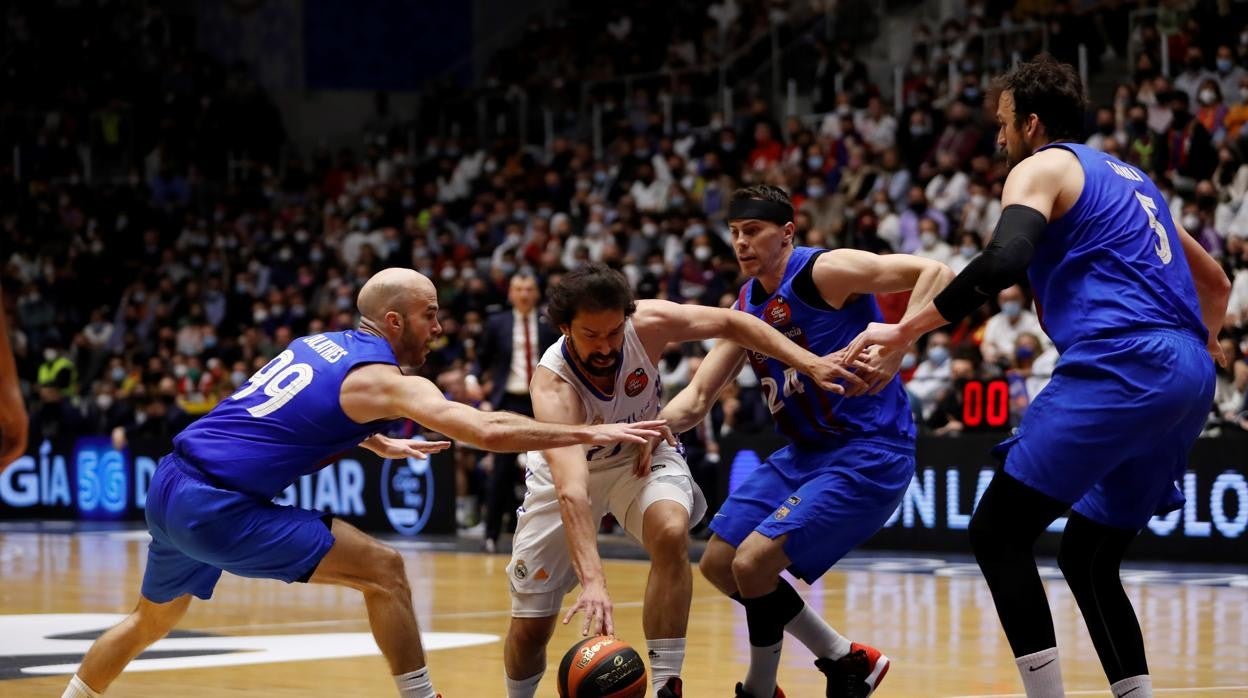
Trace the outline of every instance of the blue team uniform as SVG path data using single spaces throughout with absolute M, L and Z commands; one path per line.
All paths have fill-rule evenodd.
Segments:
M 342 411 L 339 400 L 341 384 L 352 368 L 369 363 L 398 364 L 386 340 L 353 330 L 299 338 L 249 379 L 248 383 L 174 438 L 173 451 L 161 460 L 150 484 L 145 512 L 152 537 L 142 587 L 143 596 L 154 602 L 166 602 L 187 593 L 208 599 L 223 569 L 240 576 L 306 581 L 334 542 L 327 514 L 272 503 L 274 497 L 301 476 L 322 468 L 335 456 L 389 426 L 389 422 L 355 423 Z
M 815 581 L 845 554 L 879 530 L 899 504 L 913 477 L 915 430 L 909 403 L 900 379 L 895 377 L 878 395 L 846 398 L 820 390 L 810 379 L 777 360 L 749 351 L 748 355 L 779 431 L 792 442 L 773 454 L 733 492 L 711 522 L 711 530 L 736 547 L 754 530 L 772 539 L 787 534 L 784 550 L 792 563 L 790 571 L 807 582 Z M 872 322 L 882 321 L 874 295 L 858 295 L 839 309 L 832 308 L 820 297 L 811 277 L 814 261 L 826 250 L 798 247 L 792 252 L 779 287 L 770 295 L 754 280 L 742 287 L 736 307 L 763 319 L 793 341 L 817 355 L 826 355 L 844 347 Z
M 1009 475 L 1053 498 L 1071 503 L 1077 512 L 1103 525 L 1138 530 L 1155 514 L 1167 513 L 1185 501 L 1175 481 L 1182 477 L 1188 453 L 1204 425 L 1213 399 L 1215 376 L 1194 283 L 1164 196 L 1139 169 L 1083 145 L 1053 144 L 1078 156 L 1086 178 L 1082 193 L 1072 209 L 1046 227 L 1028 271 L 1043 326 L 1062 354 L 1051 381 L 1032 403 L 1014 436 L 996 447 Z

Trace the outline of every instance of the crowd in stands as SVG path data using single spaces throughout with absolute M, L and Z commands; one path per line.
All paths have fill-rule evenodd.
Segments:
M 13 342 L 32 414 L 32 440 L 82 433 L 111 434 L 117 440 L 169 436 L 230 394 L 293 337 L 355 326 L 354 294 L 369 275 L 384 266 L 409 266 L 433 278 L 439 289 L 444 330 L 422 371 L 457 400 L 482 401 L 474 352 L 488 314 L 506 308 L 507 281 L 517 272 L 532 271 L 544 289 L 565 271 L 594 260 L 618 266 L 640 296 L 727 306 L 741 283 L 723 219 L 729 193 L 740 184 L 769 182 L 793 193 L 798 244 L 924 255 L 960 269 L 983 247 L 995 227 L 1006 167 L 995 146 L 997 128 L 982 74 L 1003 67 L 958 37 L 985 17 L 982 2 L 970 17 L 919 36 L 900 114 L 849 53 L 829 52 L 827 58 L 848 76 L 822 119 L 782 118 L 774 104 L 752 97 L 730 121 L 699 129 L 683 118 L 667 133 L 652 99 L 617 104 L 600 158 L 586 138 L 559 136 L 547 151 L 503 138 L 485 145 L 470 138 L 426 137 L 413 149 L 396 134 L 374 134 L 360 148 L 333 152 L 285 148 L 281 116 L 243 67 L 222 66 L 191 48 L 193 32 L 146 4 L 99 23 L 87 8 L 10 7 L 3 44 L 15 47 L 0 78 L 0 144 L 21 156 L 0 166 L 0 265 Z M 1248 29 L 1238 23 L 1189 23 L 1165 38 L 1149 23 L 1120 41 L 1135 46 L 1135 70 L 1088 115 L 1089 144 L 1137 166 L 1159 183 L 1174 218 L 1223 263 L 1234 285 L 1222 340 L 1232 364 L 1221 370 L 1210 428 L 1248 428 L 1248 130 Z M 960 431 L 960 381 L 997 376 L 1008 379 L 1015 424 L 1058 360 L 1025 288 L 1013 287 L 970 319 L 929 336 L 904 359 L 902 372 L 924 430 L 941 435 Z M 547 84 L 542 66 L 578 64 L 617 72 L 694 61 L 720 45 L 713 13 L 674 28 L 662 51 L 651 56 L 635 16 L 619 14 L 604 25 L 614 44 L 542 43 L 549 53 L 528 76 Z M 744 372 L 716 411 L 715 429 L 769 429 L 754 377 Z M 663 357 L 664 387 L 679 390 L 707 347 L 693 344 Z M 122 160 L 112 149 L 128 138 L 142 157 L 112 177 L 85 172 L 87 150 L 96 166 Z M 770 4 L 724 1 L 712 6 L 755 19 L 726 24 L 747 33 L 767 20 Z M 949 59 L 956 58 L 963 86 L 954 93 L 936 82 Z M 905 294 L 880 297 L 886 318 L 900 318 Z M 1169 76 L 1159 70 L 1163 39 L 1175 64 Z M 228 172 L 223 152 L 239 153 Z

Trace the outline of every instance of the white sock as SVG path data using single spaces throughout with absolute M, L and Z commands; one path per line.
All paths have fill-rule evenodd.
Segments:
M 672 677 L 679 677 L 683 663 L 686 646 L 686 638 L 673 638 L 671 639 L 647 639 L 647 647 L 650 666 L 652 686 L 656 692 Z
M 399 675 L 393 677 L 401 698 L 436 698 L 428 673 L 427 667 L 423 667 L 414 671 Z
M 1115 698 L 1153 698 L 1153 689 L 1150 675 L 1145 674 L 1126 678 L 1111 685 L 1111 690 Z
M 61 698 L 98 698 L 102 695 L 93 690 L 75 674 L 72 678 L 64 692 Z
M 1057 647 L 1053 647 L 1042 651 L 1016 658 L 1016 663 L 1020 672 L 1027 698 L 1065 698 Z
M 801 611 L 785 626 L 785 630 L 805 646 L 818 658 L 838 659 L 849 654 L 852 642 L 842 636 L 808 605 L 804 605 Z
M 543 671 L 525 679 L 515 680 L 505 676 L 508 698 L 535 698 L 537 687 L 545 671 Z
M 757 698 L 773 698 L 776 687 L 776 680 L 783 642 L 783 640 L 775 644 L 765 647 L 750 646 L 750 664 L 743 684 L 746 691 Z

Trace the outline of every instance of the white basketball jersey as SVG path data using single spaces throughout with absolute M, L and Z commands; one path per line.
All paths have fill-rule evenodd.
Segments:
M 566 337 L 561 337 L 545 352 L 538 365 L 553 372 L 575 389 L 584 410 L 587 424 L 624 423 L 655 419 L 660 411 L 661 386 L 659 372 L 648 356 L 634 329 L 632 321 L 628 320 L 625 325 L 620 361 L 611 393 L 605 394 L 597 389 L 571 356 Z M 589 469 L 603 469 L 632 463 L 639 451 L 636 444 L 617 444 L 610 446 L 585 446 Z M 547 466 L 540 450 L 528 453 L 528 467 Z

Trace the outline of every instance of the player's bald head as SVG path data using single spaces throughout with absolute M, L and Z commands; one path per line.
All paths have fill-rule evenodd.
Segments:
M 368 279 L 360 290 L 357 301 L 357 307 L 362 317 L 379 323 L 387 312 L 395 311 L 405 316 L 414 310 L 417 302 L 436 299 L 436 290 L 432 282 L 425 276 L 411 269 L 392 267 L 380 271 Z

